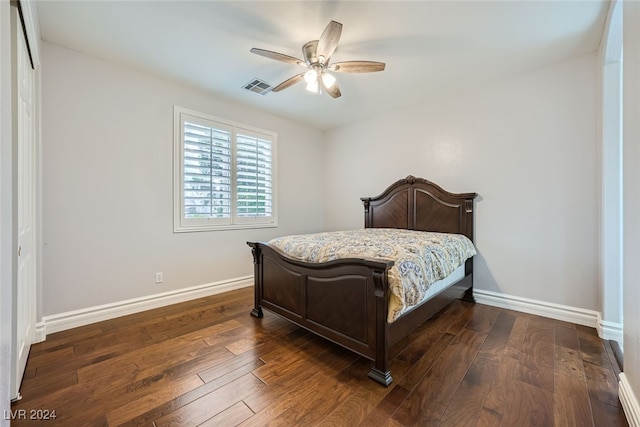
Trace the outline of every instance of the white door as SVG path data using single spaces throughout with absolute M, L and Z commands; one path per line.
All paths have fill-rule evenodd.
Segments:
M 18 92 L 14 110 L 17 116 L 16 128 L 17 174 L 16 186 L 17 200 L 17 215 L 16 222 L 17 228 L 16 287 L 14 304 L 15 322 L 15 337 L 14 358 L 15 362 L 11 393 L 13 398 L 19 398 L 19 390 L 30 347 L 35 338 L 36 309 L 35 304 L 36 282 L 36 254 L 35 241 L 36 225 L 35 150 L 34 102 L 34 74 L 22 28 L 17 19 L 18 23 L 15 27 L 17 44 L 16 72 Z

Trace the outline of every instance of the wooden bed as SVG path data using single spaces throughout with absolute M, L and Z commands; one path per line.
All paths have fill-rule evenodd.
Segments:
M 250 314 L 259 318 L 263 316 L 263 307 L 304 328 L 374 361 L 374 366 L 367 376 L 387 386 L 393 381 L 389 367 L 389 349 L 418 326 L 456 298 L 473 302 L 473 259 L 465 261 L 465 277 L 390 323 L 386 322 L 390 296 L 387 273 L 394 261 L 375 259 L 341 259 L 323 263 L 309 263 L 289 258 L 279 249 L 260 242 L 248 242 L 254 257 L 255 307 Z M 473 203 L 476 193 L 453 194 L 424 179 L 409 176 L 392 184 L 380 196 L 364 198 L 365 228 L 394 228 L 462 234 L 473 240 Z

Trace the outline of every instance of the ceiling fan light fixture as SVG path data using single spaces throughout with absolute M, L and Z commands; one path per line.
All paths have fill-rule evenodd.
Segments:
M 315 80 L 307 83 L 306 90 L 307 90 L 318 95 L 320 86 L 319 85 L 317 79 Z
M 307 84 L 308 85 L 312 85 L 310 84 L 315 83 L 317 84 L 318 73 L 313 69 L 308 70 L 304 75 L 304 79 Z
M 332 87 L 336 82 L 336 78 L 332 75 L 326 72 L 322 74 L 322 79 L 324 86 L 328 89 Z

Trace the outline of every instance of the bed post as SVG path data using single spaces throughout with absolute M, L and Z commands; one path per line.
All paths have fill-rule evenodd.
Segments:
M 375 361 L 374 366 L 368 374 L 368 377 L 386 386 L 388 386 L 393 380 L 389 369 L 388 356 L 387 316 L 388 310 L 388 287 L 386 271 L 374 271 L 373 278 L 375 289 L 374 291 L 376 316 L 375 317 Z
M 370 198 L 366 197 L 368 198 L 361 198 L 362 203 L 363 201 L 364 209 L 365 228 L 369 228 L 371 223 L 370 214 Z
M 473 230 L 474 224 L 473 206 L 474 202 L 473 201 L 477 194 L 472 193 L 472 195 L 466 199 L 464 204 L 465 224 L 464 222 L 465 230 L 465 235 L 474 242 L 474 234 Z M 465 292 L 461 300 L 469 302 L 476 303 L 473 292 L 473 257 L 465 261 L 465 275 L 471 277 L 471 285 Z
M 254 307 L 250 313 L 253 316 L 257 318 L 263 318 L 263 313 L 262 308 L 260 304 L 262 291 L 262 281 L 260 263 L 260 250 L 258 245 L 251 242 L 247 242 L 248 245 L 252 247 L 251 251 L 253 256 L 254 264 Z

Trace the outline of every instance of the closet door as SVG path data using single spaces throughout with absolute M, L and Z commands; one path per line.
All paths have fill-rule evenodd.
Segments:
M 14 360 L 11 396 L 19 399 L 19 390 L 31 344 L 35 340 L 36 306 L 36 174 L 34 108 L 34 73 L 21 23 L 16 10 L 13 9 L 16 46 L 14 59 L 15 73 L 14 87 L 16 87 L 14 107 L 14 141 L 16 141 L 16 173 L 15 192 L 17 199 L 15 218 L 17 247 L 16 252 L 16 284 L 14 302 Z

